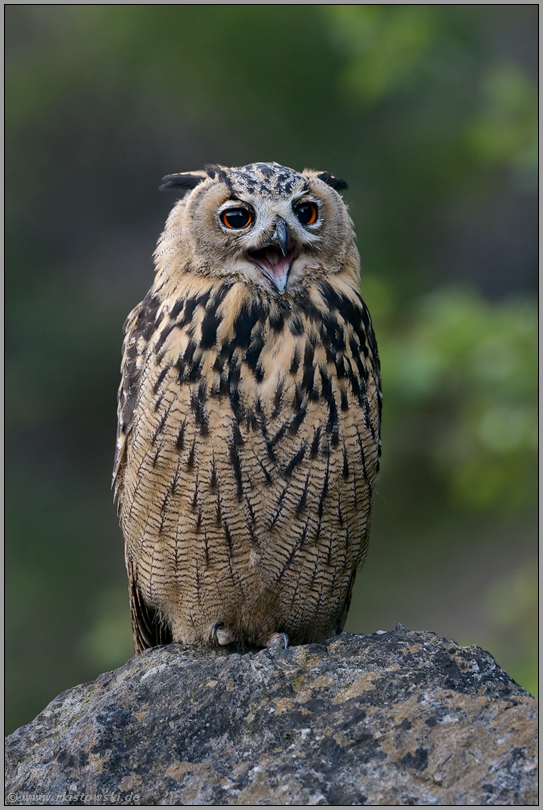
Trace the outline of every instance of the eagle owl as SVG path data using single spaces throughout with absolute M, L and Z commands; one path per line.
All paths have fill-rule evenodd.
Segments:
M 378 352 L 369 314 L 358 292 L 359 264 L 352 223 L 339 192 L 347 184 L 326 172 L 305 170 L 301 173 L 275 163 L 257 163 L 234 169 L 212 164 L 201 171 L 168 175 L 161 189 L 174 188 L 186 194 L 173 208 L 155 252 L 156 276 L 151 289 L 125 322 L 114 483 L 125 547 L 135 651 L 172 641 L 234 643 L 239 647 L 299 644 L 323 640 L 343 629 L 357 569 L 366 555 L 374 485 L 379 466 L 381 396 Z

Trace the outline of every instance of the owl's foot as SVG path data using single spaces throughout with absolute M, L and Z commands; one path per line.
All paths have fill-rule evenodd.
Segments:
M 211 633 L 211 639 L 216 639 L 219 645 L 223 646 L 231 643 L 235 640 L 235 636 L 232 630 L 223 622 L 219 620 L 213 627 Z
M 273 633 L 266 639 L 265 646 L 267 648 L 276 647 L 280 647 L 286 649 L 289 644 L 289 636 L 285 633 Z

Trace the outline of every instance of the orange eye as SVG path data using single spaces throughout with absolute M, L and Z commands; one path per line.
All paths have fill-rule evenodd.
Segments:
M 312 202 L 308 202 L 300 205 L 295 208 L 295 213 L 300 223 L 305 226 L 313 224 L 317 221 L 318 215 L 318 209 L 316 204 Z
M 247 208 L 230 208 L 221 213 L 221 222 L 229 229 L 242 229 L 248 226 L 252 220 L 252 214 Z

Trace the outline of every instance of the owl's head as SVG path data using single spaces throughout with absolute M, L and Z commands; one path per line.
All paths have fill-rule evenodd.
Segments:
M 189 192 L 172 210 L 156 254 L 158 268 L 165 263 L 172 270 L 172 263 L 179 268 L 214 277 L 234 277 L 256 285 L 269 294 L 282 295 L 293 292 L 312 278 L 340 272 L 348 258 L 358 267 L 352 222 L 338 190 L 347 188 L 347 184 L 326 172 L 305 170 L 301 173 L 275 163 L 258 163 L 236 168 L 211 165 L 201 171 L 169 175 L 163 178 L 162 190 L 173 189 Z

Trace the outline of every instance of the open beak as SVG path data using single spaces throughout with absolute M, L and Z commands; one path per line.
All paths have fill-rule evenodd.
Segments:
M 249 250 L 247 254 L 250 261 L 258 267 L 270 280 L 280 293 L 284 292 L 291 267 L 299 252 L 296 243 L 289 243 L 289 236 L 287 223 L 282 218 L 278 218 L 275 231 L 271 241 L 260 248 L 255 250 Z

